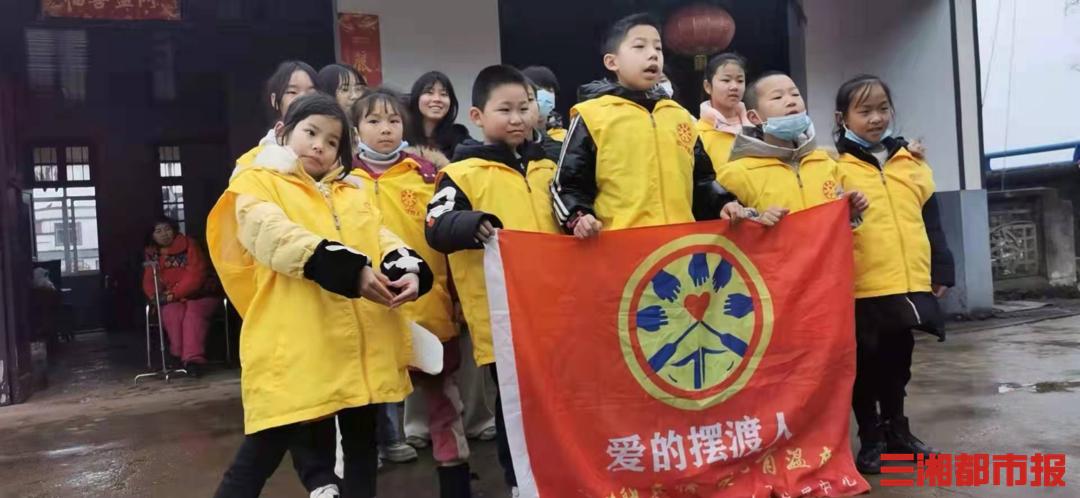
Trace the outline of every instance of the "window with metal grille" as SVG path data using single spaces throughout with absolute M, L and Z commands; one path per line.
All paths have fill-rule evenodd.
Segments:
M 31 152 L 33 162 L 32 201 L 33 205 L 34 255 L 37 260 L 60 260 L 63 274 L 93 273 L 100 270 L 100 265 L 95 186 L 92 182 L 92 169 L 89 147 L 76 145 L 34 147 Z
M 152 71 L 152 93 L 155 100 L 160 101 L 175 101 L 177 94 L 175 66 L 175 48 L 169 33 L 163 32 L 154 33 Z
M 86 100 L 86 86 L 88 62 L 88 46 L 87 31 L 78 29 L 55 29 L 27 28 L 25 32 L 27 56 L 27 73 L 31 90 L 38 94 L 49 95 L 61 94 L 68 101 L 81 102 Z
M 161 188 L 163 213 L 177 221 L 182 231 L 186 231 L 184 203 L 182 182 L 183 176 L 179 146 L 159 146 L 158 151 L 159 173 L 162 180 Z

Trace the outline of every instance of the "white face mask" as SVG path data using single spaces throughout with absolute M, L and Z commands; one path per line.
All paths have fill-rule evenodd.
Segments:
M 388 153 L 380 153 L 358 139 L 358 155 L 368 158 L 375 161 L 388 161 L 396 158 L 400 152 L 409 146 L 408 142 L 403 140 L 396 149 Z
M 669 97 L 674 97 L 673 84 L 669 81 L 666 81 L 658 83 L 659 88 Z

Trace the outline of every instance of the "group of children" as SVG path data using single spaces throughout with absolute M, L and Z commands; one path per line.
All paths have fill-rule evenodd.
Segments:
M 767 73 L 746 84 L 747 61 L 732 53 L 713 57 L 702 83 L 708 97 L 697 120 L 660 86 L 664 65 L 660 25 L 646 14 L 616 21 L 605 37 L 603 63 L 615 78 L 585 85 L 565 131 L 553 110 L 558 84 L 549 69 L 490 66 L 476 75 L 468 118 L 482 133 L 476 142 L 454 121 L 458 105 L 448 78 L 433 71 L 415 83 L 407 101 L 389 89 L 364 89 L 362 76 L 343 65 L 317 73 L 301 62 L 285 62 L 269 83 L 277 124 L 257 146 L 239 159 L 228 188 L 209 215 L 208 243 L 222 282 L 244 320 L 240 344 L 246 439 L 219 486 L 217 497 L 256 496 L 287 450 L 312 496 L 375 496 L 377 404 L 402 402 L 414 386 L 425 399 L 442 497 L 471 497 L 468 443 L 462 430 L 461 407 L 452 375 L 460 360 L 459 333 L 467 324 L 475 361 L 496 376 L 481 249 L 502 228 L 591 238 L 605 231 L 721 218 L 774 225 L 789 213 L 839 199 L 850 203 L 855 237 L 857 373 L 853 400 L 862 446 L 856 462 L 862 472 L 879 473 L 883 451 L 934 453 L 910 432 L 903 410 L 915 328 L 941 333 L 936 300 L 952 282 L 951 261 L 937 218 L 932 175 L 918 148 L 893 135 L 894 109 L 887 84 L 868 75 L 846 82 L 838 92 L 834 138 L 839 160 L 820 148 L 799 89 L 787 74 Z M 445 370 L 437 376 L 408 371 L 411 320 L 435 334 L 444 344 Z M 500 407 L 496 406 L 498 453 L 508 486 L 516 485 Z M 343 450 L 344 478 L 333 475 L 335 418 Z

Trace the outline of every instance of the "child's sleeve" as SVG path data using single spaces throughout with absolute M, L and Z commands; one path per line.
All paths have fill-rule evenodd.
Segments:
M 428 206 L 425 228 L 425 237 L 428 243 L 433 249 L 446 254 L 467 249 L 480 249 L 484 246 L 476 240 L 476 233 L 479 227 L 484 221 L 488 221 L 497 228 L 503 227 L 501 221 L 492 214 L 474 210 L 467 196 L 447 173 L 443 172 L 439 175 L 436 191 Z
M 949 287 L 955 286 L 955 268 L 954 259 L 948 244 L 941 224 L 939 208 L 936 196 L 932 194 L 923 206 L 922 213 L 924 224 L 930 244 L 931 252 L 931 283 Z
M 432 287 L 434 280 L 434 276 L 429 266 L 417 252 L 408 246 L 391 230 L 383 226 L 380 231 L 380 246 L 383 250 L 381 268 L 381 272 L 392 281 L 396 281 L 410 273 L 418 275 L 419 280 L 419 296 L 426 294 Z
M 590 214 L 595 215 L 594 204 L 597 195 L 596 174 L 596 160 L 597 150 L 596 145 L 581 116 L 577 114 L 571 123 L 561 150 L 557 168 L 551 188 L 556 218 L 563 227 L 569 230 L 568 224 L 579 214 Z
M 363 268 L 370 265 L 370 257 L 338 242 L 323 239 L 290 220 L 281 208 L 274 203 L 262 200 L 254 196 L 241 194 L 236 199 L 237 237 L 240 243 L 255 260 L 276 272 L 295 278 L 305 278 L 313 281 L 326 290 L 350 298 L 359 298 L 359 277 Z
M 756 202 L 756 197 L 753 193 L 746 171 L 738 162 L 729 162 L 723 166 L 717 174 L 716 179 L 720 186 L 727 191 L 731 193 L 744 205 L 752 208 Z
M 692 209 L 696 220 L 700 221 L 705 220 L 718 219 L 723 206 L 730 202 L 737 200 L 736 196 L 726 190 L 717 182 L 713 164 L 704 147 L 700 137 L 695 145 L 693 179 L 694 184 Z

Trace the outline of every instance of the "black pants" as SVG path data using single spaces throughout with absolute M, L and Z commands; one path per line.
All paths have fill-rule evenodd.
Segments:
M 232 464 L 225 474 L 215 494 L 215 498 L 246 498 L 259 496 L 266 481 L 278 467 L 285 452 L 298 442 L 303 443 L 304 439 L 310 437 L 312 432 L 305 430 L 304 424 L 295 424 L 269 429 L 246 436 Z M 341 496 L 351 498 L 374 498 L 378 459 L 375 441 L 375 406 L 369 406 L 341 410 L 337 415 L 342 435 L 345 476 L 341 484 Z M 331 446 L 330 454 L 333 459 L 334 450 Z M 333 428 L 333 418 L 329 425 Z
M 334 473 L 334 469 L 336 461 L 336 432 L 334 416 L 326 419 L 298 426 L 288 449 L 291 455 L 293 466 L 305 489 L 310 492 L 321 487 L 331 484 L 338 484 L 338 479 Z
M 887 420 L 902 416 L 906 385 L 910 381 L 914 339 L 912 327 L 918 325 L 919 313 L 904 295 L 856 300 L 857 367 L 852 403 L 859 429 L 860 438 L 866 440 L 880 440 L 882 435 L 878 426 L 880 420 Z
M 506 428 L 501 399 L 501 390 L 497 390 L 495 405 L 496 410 L 495 417 L 497 436 L 496 440 L 497 444 L 497 456 L 504 473 L 504 478 L 507 485 L 511 487 L 517 487 L 516 475 L 513 466 L 513 462 L 506 432 Z M 491 375 L 498 388 L 498 373 L 495 365 L 493 363 L 490 368 Z

